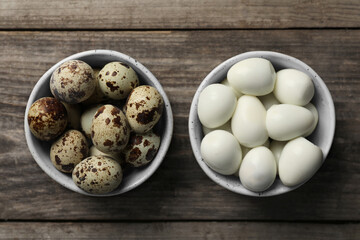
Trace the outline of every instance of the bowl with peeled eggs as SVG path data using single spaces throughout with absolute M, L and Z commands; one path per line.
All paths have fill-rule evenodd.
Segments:
M 156 170 L 163 160 L 170 145 L 173 129 L 173 117 L 170 103 L 165 92 L 160 83 L 156 78 L 146 67 L 136 60 L 122 53 L 110 50 L 91 50 L 72 55 L 60 61 L 50 68 L 38 81 L 30 94 L 26 108 L 24 121 L 25 135 L 28 147 L 33 157 L 42 170 L 54 180 L 63 186 L 77 193 L 92 196 L 111 196 L 124 193 L 138 186 L 147 180 Z
M 317 172 L 324 162 L 330 150 L 335 132 L 335 113 L 334 104 L 330 93 L 324 82 L 316 72 L 306 64 L 298 59 L 281 53 L 266 51 L 253 51 L 240 54 L 223 62 L 210 72 L 201 83 L 193 98 L 189 115 L 189 133 L 192 149 L 196 160 L 206 175 L 216 183 L 229 190 L 244 195 L 259 197 L 272 196 L 282 194 L 298 188 L 310 179 Z

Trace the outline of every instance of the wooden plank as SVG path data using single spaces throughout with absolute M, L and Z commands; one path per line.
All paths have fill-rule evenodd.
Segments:
M 358 239 L 360 235 L 360 224 L 325 224 L 303 223 L 279 223 L 249 222 L 166 222 L 144 223 L 109 223 L 49 222 L 45 223 L 41 222 L 4 222 L 0 224 L 0 239 L 241 239 L 278 239 L 276 240 L 288 239 L 302 239 L 325 240 L 338 239 L 346 240 L 351 239 Z
M 115 0 L 90 1 L 84 0 L 75 1 L 71 0 L 56 1 L 40 0 L 33 1 L 21 0 L 0 0 L 0 28 L 7 29 L 41 29 L 45 28 L 52 29 L 190 29 L 202 28 L 206 29 L 223 28 L 295 28 L 354 27 L 360 27 L 360 6 L 358 0 L 346 0 L 310 1 L 306 0 L 292 1 L 280 0 L 272 1 L 256 0 L 252 1 L 244 0 L 225 0 L 221 1 L 211 0 L 201 0 L 197 1 L 189 0 L 178 1 L 156 0 L 119 1 Z
M 0 219 L 26 219 L 79 220 L 83 219 L 102 220 L 169 220 L 173 219 L 238 220 L 258 219 L 271 220 L 347 220 L 358 221 L 360 217 L 360 191 L 358 185 L 360 181 L 360 112 L 359 108 L 360 80 L 358 72 L 360 68 L 360 30 L 272 30 L 270 31 L 228 31 L 92 32 L 83 31 L 69 32 L 0 32 L 0 51 L 3 55 L 0 59 L 0 164 L 0 176 L 4 177 L 0 185 Z M 134 57 L 148 67 L 162 83 L 172 102 L 175 123 L 173 140 L 167 156 L 157 172 L 145 183 L 133 191 L 120 196 L 108 198 L 92 198 L 79 195 L 62 187 L 53 181 L 38 167 L 27 149 L 23 131 L 23 117 L 27 100 L 32 88 L 43 73 L 56 62 L 69 55 L 80 51 L 97 48 L 118 50 Z M 324 80 L 329 88 L 335 101 L 337 118 L 337 127 L 333 147 L 325 164 L 311 181 L 295 191 L 281 196 L 261 199 L 242 196 L 228 191 L 213 183 L 201 170 L 193 157 L 188 136 L 187 119 L 192 97 L 197 87 L 208 72 L 218 64 L 228 58 L 239 53 L 257 49 L 278 51 L 297 57 L 312 66 Z

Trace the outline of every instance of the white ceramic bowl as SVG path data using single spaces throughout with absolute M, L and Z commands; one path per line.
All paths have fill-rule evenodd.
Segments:
M 156 170 L 163 160 L 169 147 L 171 141 L 173 130 L 173 117 L 170 102 L 160 83 L 148 69 L 136 60 L 124 54 L 115 51 L 107 50 L 92 50 L 75 54 L 64 59 L 52 66 L 39 80 L 33 89 L 28 100 L 25 114 L 24 123 L 26 140 L 30 151 L 33 157 L 42 170 L 58 183 L 71 190 L 85 195 L 96 196 L 111 196 L 120 194 L 128 191 L 138 186 L 148 179 Z M 125 173 L 122 183 L 117 189 L 112 192 L 105 194 L 91 194 L 84 191 L 76 186 L 73 181 L 70 174 L 66 174 L 59 171 L 54 167 L 50 160 L 49 154 L 50 148 L 50 143 L 44 142 L 37 139 L 31 134 L 28 124 L 27 116 L 31 104 L 41 97 L 52 96 L 49 86 L 49 80 L 54 70 L 64 62 L 70 60 L 76 59 L 84 61 L 93 67 L 101 67 L 110 62 L 115 61 L 120 61 L 125 63 L 132 67 L 139 76 L 140 84 L 145 84 L 150 85 L 156 88 L 162 96 L 164 100 L 164 109 L 163 114 L 158 124 L 161 138 L 161 145 L 153 161 L 144 167 L 133 169 Z
M 273 65 L 276 71 L 286 68 L 292 68 L 297 69 L 306 73 L 312 78 L 315 88 L 315 95 L 311 101 L 317 108 L 319 115 L 319 120 L 316 130 L 307 138 L 322 149 L 324 162 L 329 152 L 333 140 L 335 129 L 335 112 L 333 100 L 328 89 L 323 81 L 313 69 L 301 61 L 293 57 L 281 53 L 266 51 L 251 51 L 235 56 L 225 61 L 219 65 L 207 75 L 198 88 L 193 99 L 189 115 L 189 132 L 192 149 L 198 163 L 203 170 L 213 181 L 227 189 L 240 194 L 260 197 L 277 195 L 285 193 L 295 189 L 303 184 L 293 187 L 288 187 L 282 184 L 278 176 L 273 185 L 264 192 L 258 193 L 250 191 L 243 187 L 238 177 L 232 176 L 227 176 L 217 173 L 208 167 L 201 157 L 200 148 L 201 141 L 204 135 L 202 129 L 197 113 L 197 106 L 200 93 L 205 87 L 211 84 L 220 82 L 225 78 L 230 67 L 236 63 L 244 59 L 256 57 L 268 59 Z

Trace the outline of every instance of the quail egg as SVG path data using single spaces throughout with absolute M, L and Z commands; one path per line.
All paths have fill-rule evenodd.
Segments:
M 39 99 L 32 104 L 29 110 L 28 115 L 28 121 L 30 130 L 35 137 L 41 140 L 48 141 L 57 137 L 64 131 L 67 125 L 67 113 L 65 108 L 61 102 L 56 99 L 52 97 L 45 97 Z
M 68 119 L 68 128 L 73 129 L 80 129 L 80 123 L 81 111 L 80 107 L 76 104 L 70 104 L 63 102 L 62 103 L 66 108 Z
M 96 148 L 103 152 L 108 153 L 119 152 L 123 150 L 128 142 L 130 134 L 130 129 L 127 122 L 126 118 L 123 112 L 118 108 L 112 105 L 108 104 L 99 108 L 95 114 L 92 123 L 91 131 L 91 135 L 92 141 Z
M 81 160 L 87 157 L 89 153 L 89 148 L 87 143 L 86 138 L 80 131 L 76 130 L 69 130 L 62 135 L 58 140 L 53 143 L 50 149 L 50 158 L 55 167 L 59 170 L 66 173 L 70 173 L 74 168 L 77 164 L 81 162 Z
M 126 99 L 130 92 L 139 85 L 139 80 L 137 75 L 135 71 L 131 67 L 126 64 L 122 62 L 112 62 L 105 65 L 101 70 L 99 74 L 99 84 L 100 88 L 104 95 L 112 99 L 119 100 Z
M 91 138 L 91 129 L 93 118 L 97 110 L 104 105 L 99 104 L 97 105 L 91 106 L 85 110 L 82 114 L 80 119 L 81 127 L 81 128 L 85 134 L 88 138 Z
M 121 164 L 123 163 L 123 161 L 120 155 L 121 154 L 115 153 L 106 153 L 102 152 L 99 150 L 98 150 L 94 145 L 90 147 L 90 154 L 88 155 L 93 156 L 105 156 L 110 157 L 117 161 Z
M 83 101 L 90 97 L 93 93 L 96 87 L 96 83 L 93 72 L 92 68 L 86 63 L 82 61 L 78 60 L 69 60 L 58 67 L 53 73 L 50 80 L 50 89 L 53 95 L 58 99 L 64 102 L 71 104 L 75 104 Z
M 93 69 L 96 85 L 95 89 L 93 93 L 89 98 L 82 102 L 82 104 L 88 105 L 95 104 L 102 102 L 108 99 L 102 91 L 101 91 L 99 83 L 99 75 L 100 69 Z
M 130 135 L 130 139 L 128 144 L 123 152 L 126 162 L 134 167 L 138 167 L 146 165 L 148 163 L 155 157 L 160 145 L 160 137 L 151 131 L 151 130 L 143 134 L 133 133 Z
M 126 107 L 126 116 L 130 126 L 132 130 L 138 133 L 144 133 L 150 130 L 159 120 L 163 111 L 164 102 L 162 97 L 158 91 L 153 87 L 147 85 L 143 85 L 134 89 L 130 94 L 127 100 Z
M 110 192 L 116 189 L 120 184 L 122 180 L 122 169 L 119 163 L 113 159 L 109 157 L 103 156 L 91 156 L 81 161 L 74 169 L 72 174 L 72 178 L 75 184 L 82 189 L 87 192 L 97 194 L 102 194 Z

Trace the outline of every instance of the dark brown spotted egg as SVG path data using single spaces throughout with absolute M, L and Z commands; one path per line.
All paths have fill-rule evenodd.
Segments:
M 137 75 L 135 71 L 131 67 L 124 63 L 120 62 L 112 62 L 105 65 L 101 70 L 99 74 L 99 84 L 100 88 L 104 95 L 112 99 L 119 100 L 126 99 L 130 92 L 139 85 L 139 80 Z
M 99 84 L 99 75 L 100 69 L 93 69 L 95 81 L 96 81 L 96 85 L 95 89 L 93 93 L 89 98 L 82 102 L 82 104 L 89 105 L 99 103 L 104 101 L 108 99 L 101 90 Z
M 96 80 L 95 80 L 92 68 L 86 63 L 82 61 L 78 60 L 71 60 L 64 63 L 57 68 L 53 73 L 50 80 L 50 89 L 53 95 L 58 99 L 64 102 L 71 104 L 75 104 L 83 101 L 89 98 L 93 93 L 95 89 L 96 85 Z
M 48 141 L 53 139 L 59 136 L 65 129 L 67 125 L 67 113 L 65 108 L 61 102 L 56 99 L 52 97 L 45 97 L 39 99 L 32 104 L 29 110 L 28 115 L 28 121 L 30 130 L 35 137 L 41 140 Z
M 76 130 L 69 130 L 62 135 L 58 140 L 53 143 L 50 149 L 50 158 L 55 167 L 59 170 L 66 173 L 71 173 L 75 166 L 79 163 L 85 158 L 89 156 L 89 149 L 86 138 L 80 131 Z
M 130 129 L 127 122 L 126 118 L 123 112 L 118 108 L 112 105 L 108 104 L 99 108 L 95 114 L 92 121 L 91 134 L 92 141 L 96 148 L 105 153 L 121 152 L 125 147 L 128 142 L 130 134 Z
M 131 134 L 129 142 L 123 152 L 126 162 L 134 167 L 138 167 L 143 166 L 149 163 L 155 157 L 160 145 L 160 137 L 151 131 L 147 131 L 149 132 L 143 134 L 133 133 Z
M 113 159 L 109 157 L 103 156 L 91 156 L 81 161 L 75 168 L 72 174 L 72 178 L 75 184 L 82 189 L 87 192 L 97 194 L 102 194 L 110 192 L 116 189 L 120 184 L 122 180 L 122 169 L 119 163 Z
M 144 133 L 152 129 L 159 120 L 163 111 L 164 103 L 163 99 L 159 92 L 153 87 L 147 85 L 143 85 L 134 89 L 130 94 L 127 100 L 126 107 L 126 116 L 130 126 L 132 130 L 138 133 Z

